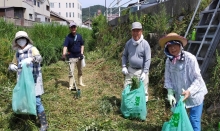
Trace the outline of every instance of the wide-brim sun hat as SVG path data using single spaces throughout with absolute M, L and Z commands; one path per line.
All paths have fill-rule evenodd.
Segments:
M 27 33 L 24 31 L 18 31 L 15 35 L 15 37 L 12 42 L 12 48 L 15 50 L 17 50 L 18 46 L 16 43 L 16 40 L 23 37 L 29 40 L 29 44 L 33 44 L 33 41 L 29 38 Z
M 170 33 L 165 36 L 159 39 L 159 44 L 163 49 L 165 45 L 168 41 L 176 40 L 181 42 L 183 47 L 187 45 L 187 39 L 181 36 L 176 33 Z

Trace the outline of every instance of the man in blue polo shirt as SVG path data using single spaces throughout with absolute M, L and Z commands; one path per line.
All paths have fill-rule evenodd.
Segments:
M 74 75 L 74 67 L 77 66 L 78 71 L 78 75 L 79 85 L 81 86 L 85 86 L 82 81 L 82 69 L 81 62 L 84 58 L 84 54 L 83 56 L 84 50 L 84 42 L 81 35 L 77 33 L 76 34 L 77 28 L 77 26 L 75 22 L 71 22 L 69 25 L 70 32 L 66 37 L 63 46 L 63 51 L 62 58 L 65 59 L 68 57 L 71 64 L 70 66 L 69 83 L 69 89 L 72 90 L 75 82 Z

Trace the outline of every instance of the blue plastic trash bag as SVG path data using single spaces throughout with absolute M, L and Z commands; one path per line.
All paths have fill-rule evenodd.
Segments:
M 26 63 L 22 63 L 22 69 L 21 73 L 19 77 L 19 79 L 14 89 L 13 88 L 12 103 L 12 107 L 13 111 L 17 114 L 27 114 L 36 115 L 36 102 L 35 89 L 35 85 L 33 75 L 30 68 L 26 66 Z
M 146 108 L 146 103 L 145 94 L 144 85 L 143 81 L 140 81 L 140 87 L 131 91 L 130 90 L 131 86 L 129 85 L 126 86 L 123 91 L 122 94 L 121 106 L 120 109 L 122 113 L 125 118 L 135 118 L 143 120 L 146 120 L 147 111 Z
M 169 121 L 164 123 L 162 129 L 162 131 L 193 131 L 193 129 L 189 119 L 186 111 L 184 102 L 183 101 L 184 96 L 181 96 L 179 101 L 178 102 L 177 107 L 175 107 L 173 114 L 170 120 Z

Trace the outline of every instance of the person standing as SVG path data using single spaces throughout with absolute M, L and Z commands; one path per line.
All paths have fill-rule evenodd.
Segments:
M 76 81 L 75 82 L 74 75 L 74 70 L 75 66 L 77 66 L 78 72 L 78 81 L 80 86 L 85 86 L 82 81 L 82 63 L 81 65 L 83 58 L 84 60 L 84 43 L 83 39 L 81 35 L 77 33 L 77 26 L 75 22 L 71 22 L 69 25 L 69 28 L 70 32 L 66 37 L 63 46 L 62 58 L 65 59 L 68 57 L 70 63 L 69 72 L 69 88 L 67 88 L 71 90 L 74 89 L 73 86 Z
M 203 103 L 205 95 L 208 93 L 205 82 L 204 81 L 200 72 L 199 64 L 198 63 L 196 57 L 192 54 L 188 52 L 183 50 L 183 48 L 187 43 L 187 39 L 175 33 L 169 33 L 164 37 L 160 38 L 159 43 L 162 48 L 164 48 L 164 52 L 167 57 L 165 65 L 165 79 L 164 88 L 166 88 L 168 92 L 167 96 L 169 102 L 171 106 L 176 105 L 176 101 L 179 101 L 180 97 L 181 94 L 182 96 L 183 94 L 186 107 L 187 109 L 188 107 L 190 112 L 189 114 L 189 118 L 191 123 L 194 130 L 195 131 L 201 131 L 201 119 L 203 107 Z
M 133 21 L 131 30 L 132 38 L 129 40 L 128 40 L 125 46 L 122 56 L 122 72 L 125 76 L 125 80 L 124 87 L 131 83 L 131 79 L 135 76 L 141 80 L 143 80 L 145 88 L 145 93 L 146 103 L 148 100 L 148 87 L 149 79 L 148 74 L 149 76 L 149 71 L 151 60 L 151 49 L 148 42 L 143 38 L 142 30 L 142 26 L 140 22 L 134 22 Z
M 34 45 L 33 47 L 33 41 L 29 38 L 27 33 L 24 31 L 18 31 L 16 34 L 14 39 L 12 43 L 12 47 L 16 52 L 12 61 L 13 62 L 9 64 L 9 70 L 16 72 L 17 72 L 17 80 L 18 82 L 22 69 L 22 64 L 23 62 L 27 64 L 26 65 L 30 67 L 32 71 L 35 84 L 36 102 L 36 104 L 37 114 L 40 121 L 41 126 L 40 131 L 46 131 L 48 127 L 48 122 L 47 124 L 46 116 L 45 112 L 44 107 L 41 101 L 41 96 L 44 92 L 43 85 L 43 81 L 41 68 L 40 63 L 42 62 L 42 58 L 38 50 Z

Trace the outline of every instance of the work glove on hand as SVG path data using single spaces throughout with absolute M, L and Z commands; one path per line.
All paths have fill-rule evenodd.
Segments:
M 33 62 L 33 58 L 31 57 L 24 59 L 20 62 L 23 63 L 21 64 L 26 63 L 27 67 L 28 66 Z
M 125 75 L 129 74 L 128 73 L 128 71 L 126 67 L 123 67 L 122 69 L 122 73 Z
M 190 95 L 190 91 L 182 89 L 183 93 L 182 91 L 182 95 L 184 95 L 184 97 L 183 101 L 185 101 Z
M 82 53 L 79 58 L 79 60 L 80 60 L 84 59 L 84 55 Z
M 145 80 L 146 74 L 143 72 L 140 76 L 140 80 L 144 81 Z
M 167 89 L 168 91 L 167 97 L 170 104 L 172 106 L 176 104 L 176 100 L 174 96 L 174 91 L 171 89 Z
M 9 70 L 17 72 L 18 68 L 15 64 L 9 64 Z

